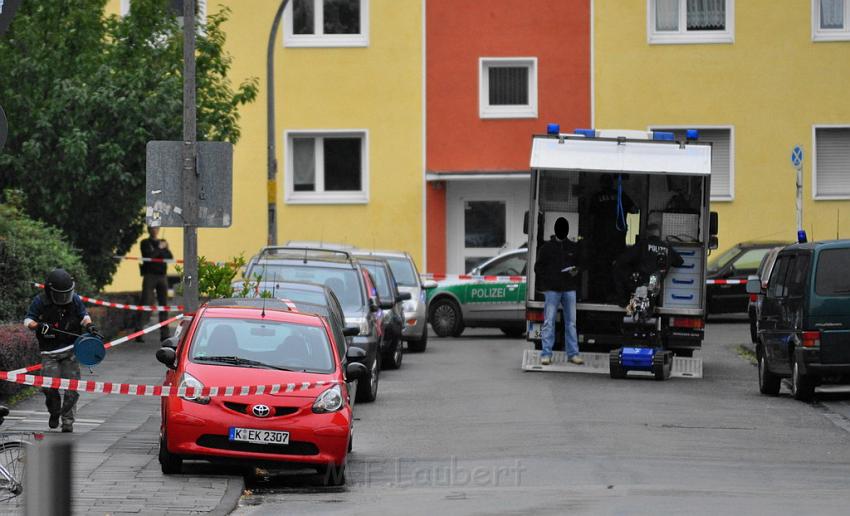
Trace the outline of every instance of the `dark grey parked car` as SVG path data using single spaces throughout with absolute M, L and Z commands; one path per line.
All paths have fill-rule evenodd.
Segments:
M 763 291 L 767 288 L 767 284 L 775 263 L 777 255 L 785 246 L 778 246 L 769 250 L 763 258 L 755 275 L 759 280 L 762 292 L 755 294 L 749 294 L 748 314 L 749 318 L 751 339 L 753 343 L 757 343 L 758 322 L 764 297 Z M 750 280 L 754 277 L 750 275 Z
M 403 305 L 404 301 L 410 300 L 411 296 L 409 292 L 399 292 L 397 284 L 389 264 L 384 258 L 362 256 L 357 259 L 370 273 L 374 281 L 382 313 L 381 321 L 383 332 L 382 367 L 389 369 L 397 369 L 401 366 L 404 351 L 403 347 L 402 334 L 405 319 Z

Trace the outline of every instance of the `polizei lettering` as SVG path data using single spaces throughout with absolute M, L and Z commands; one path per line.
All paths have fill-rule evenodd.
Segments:
M 471 299 L 506 298 L 506 289 L 503 287 L 480 287 L 478 288 L 472 288 L 470 294 Z

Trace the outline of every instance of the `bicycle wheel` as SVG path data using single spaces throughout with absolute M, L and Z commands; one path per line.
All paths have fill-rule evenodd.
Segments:
M 23 483 L 25 460 L 25 454 L 26 448 L 23 443 L 19 441 L 8 440 L 0 443 L 0 501 L 7 501 L 21 494 L 23 490 Z M 8 439 L 8 435 L 3 438 Z

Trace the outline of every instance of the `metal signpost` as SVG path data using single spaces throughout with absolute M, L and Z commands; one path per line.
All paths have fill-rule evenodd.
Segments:
M 798 242 L 803 243 L 807 242 L 807 237 L 803 227 L 803 151 L 802 146 L 797 145 L 792 149 L 791 158 L 792 164 L 796 170 L 796 221 Z

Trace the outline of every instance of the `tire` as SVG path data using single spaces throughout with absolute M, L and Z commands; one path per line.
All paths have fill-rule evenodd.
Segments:
M 626 378 L 626 371 L 622 367 L 620 363 L 619 349 L 614 349 L 609 352 L 609 374 L 612 379 L 622 379 Z
M 0 501 L 6 501 L 16 497 L 23 492 L 24 469 L 26 462 L 26 452 L 27 448 L 21 442 L 9 440 L 0 444 L 0 462 L 12 479 L 8 480 L 4 477 L 0 476 Z M 10 440 L 13 437 L 5 437 Z
M 507 337 L 512 338 L 520 338 L 525 332 L 525 328 L 518 326 L 506 326 L 499 328 Z
M 381 364 L 382 369 L 400 369 L 402 362 L 404 353 L 403 344 L 400 338 L 396 338 L 393 348 L 393 351 L 383 354 Z
M 813 397 L 814 393 L 815 381 L 811 376 L 800 373 L 797 361 L 795 356 L 792 365 L 792 370 L 791 389 L 793 398 L 800 401 L 810 401 Z
M 751 311 L 749 315 L 750 334 L 752 343 L 756 344 L 758 343 L 757 320 L 756 322 L 755 314 Z
M 345 485 L 346 481 L 345 471 L 346 467 L 345 464 L 339 466 L 331 464 L 331 465 L 324 466 L 317 468 L 317 472 L 321 476 L 323 485 L 327 487 L 336 487 Z
M 427 326 L 423 335 L 421 339 L 415 340 L 411 340 L 407 341 L 408 351 L 416 353 L 420 353 L 425 351 L 427 346 L 428 335 Z
M 440 337 L 456 337 L 460 336 L 464 329 L 461 310 L 457 303 L 453 300 L 448 298 L 442 298 L 433 303 L 430 309 L 430 314 L 429 321 L 436 334 Z
M 167 448 L 167 438 L 163 435 L 160 439 L 158 457 L 162 473 L 166 475 L 177 474 L 182 473 L 182 458 L 169 452 Z
M 765 355 L 760 345 L 757 351 L 759 390 L 761 394 L 772 396 L 775 396 L 779 394 L 781 383 L 781 378 L 769 371 Z
M 356 402 L 364 402 L 369 403 L 374 402 L 377 397 L 378 386 L 380 373 L 380 362 L 379 358 L 380 354 L 377 354 L 368 367 L 370 371 L 370 377 L 368 382 L 358 382 L 356 397 Z

